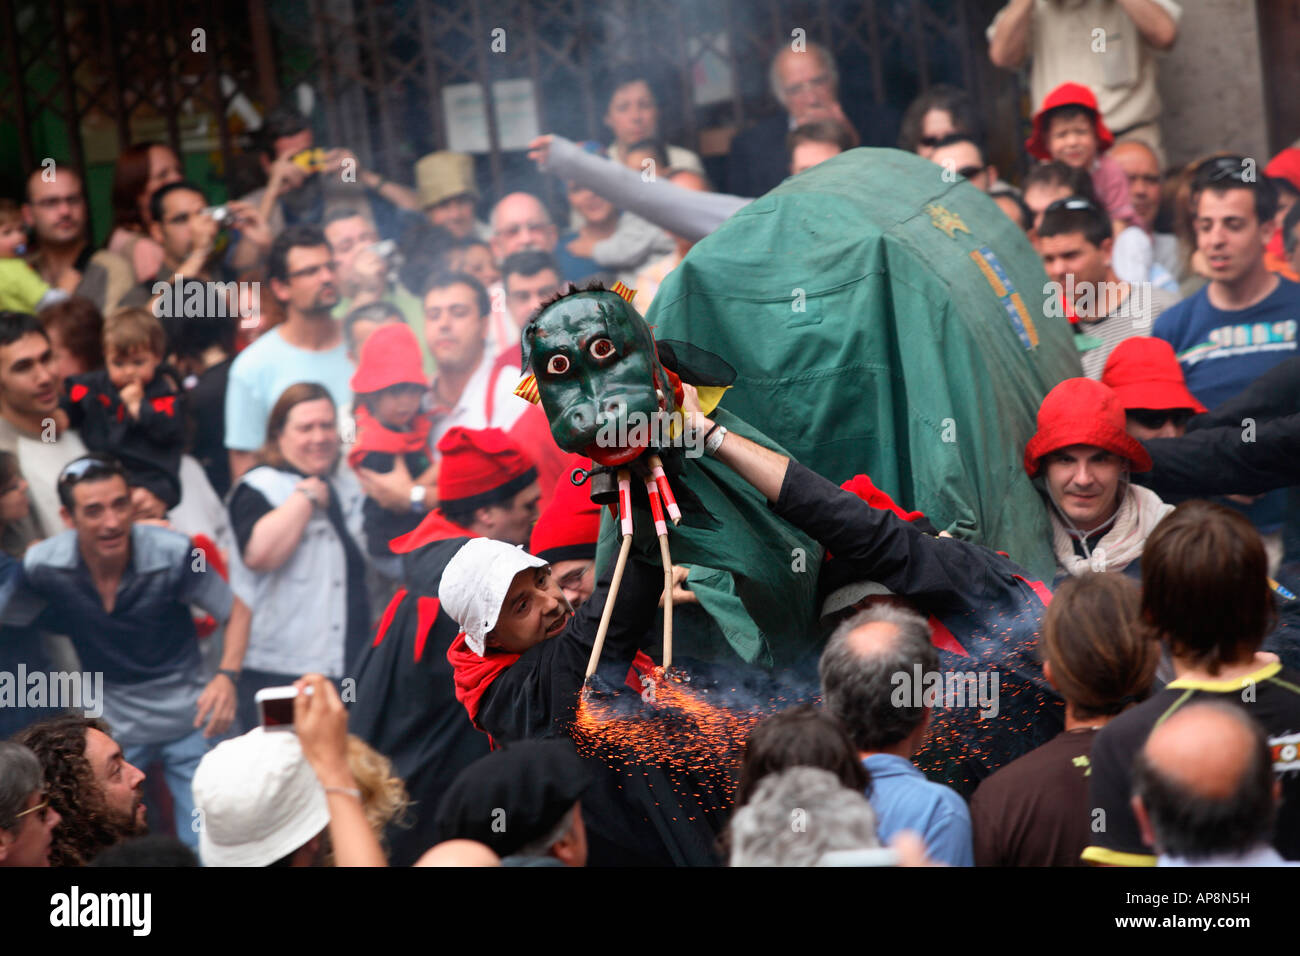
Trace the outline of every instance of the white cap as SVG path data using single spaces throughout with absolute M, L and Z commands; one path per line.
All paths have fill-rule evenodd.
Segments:
M 480 656 L 484 656 L 486 636 L 495 626 L 506 595 L 516 575 L 523 570 L 545 567 L 548 562 L 508 543 L 488 538 L 471 538 L 449 561 L 442 574 L 439 590 L 440 607 L 458 623 L 470 649 Z
M 867 597 L 881 595 L 891 595 L 895 593 L 881 583 L 869 580 L 859 580 L 842 586 L 831 592 L 826 598 L 821 609 L 820 619 L 824 623 L 831 616 L 852 606 Z
M 267 732 L 261 727 L 221 743 L 204 756 L 194 774 L 191 784 L 194 804 L 200 811 L 200 856 L 204 866 L 266 866 L 302 847 L 329 825 L 329 812 L 325 792 L 304 756 L 296 733 L 288 731 Z

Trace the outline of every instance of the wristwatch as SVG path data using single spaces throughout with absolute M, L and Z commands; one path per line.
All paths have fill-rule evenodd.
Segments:
M 423 485 L 417 485 L 412 486 L 410 493 L 410 510 L 415 513 L 424 513 L 426 510 L 426 500 L 427 488 Z

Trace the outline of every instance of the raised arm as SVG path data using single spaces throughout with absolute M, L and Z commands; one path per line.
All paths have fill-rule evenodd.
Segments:
M 770 501 L 776 514 L 819 542 L 834 555 L 834 561 L 851 563 L 862 577 L 878 581 L 897 593 L 937 599 L 984 590 L 989 569 L 988 561 L 973 559 L 984 550 L 969 543 L 932 536 L 889 511 L 872 507 L 854 494 L 839 487 L 804 466 L 732 432 L 727 432 L 713 454 L 718 460 L 732 468 Z M 694 428 L 710 428 L 713 422 L 696 413 Z
M 989 38 L 989 58 L 994 65 L 1004 69 L 1017 69 L 1023 64 L 1028 55 L 1034 0 L 1012 0 L 999 14 Z
M 1134 475 L 1135 479 L 1163 497 L 1168 495 L 1257 494 L 1293 485 L 1300 474 L 1300 412 L 1257 424 L 1253 427 L 1234 424 L 1189 432 L 1184 437 L 1152 439 L 1143 443 L 1151 454 L 1154 466 L 1150 472 Z
M 644 181 L 640 174 L 618 163 L 586 152 L 567 139 L 555 135 L 541 136 L 531 143 L 529 155 L 542 170 L 590 189 L 624 210 L 632 212 L 657 226 L 685 239 L 696 241 L 705 237 L 751 200 L 726 194 L 699 192 L 682 188 L 663 180 Z
M 1164 5 L 1154 0 L 1118 0 L 1119 4 L 1133 21 L 1143 39 L 1156 50 L 1166 50 L 1172 48 L 1177 38 L 1177 22 Z

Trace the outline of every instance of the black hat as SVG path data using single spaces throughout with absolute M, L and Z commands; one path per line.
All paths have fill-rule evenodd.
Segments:
M 522 740 L 495 751 L 474 762 L 460 774 L 445 793 L 438 808 L 435 835 L 438 842 L 453 839 L 470 839 L 487 845 L 503 858 L 549 833 L 573 807 L 591 782 L 590 774 L 567 740 Z

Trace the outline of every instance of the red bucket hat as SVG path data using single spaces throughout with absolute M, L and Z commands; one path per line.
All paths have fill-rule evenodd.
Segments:
M 449 506 L 467 508 L 492 504 L 519 492 L 537 479 L 537 471 L 532 460 L 499 428 L 472 430 L 458 426 L 449 430 L 437 444 L 442 456 L 438 477 L 438 494 L 440 505 L 444 510 Z
M 404 323 L 391 323 L 380 326 L 366 339 L 360 354 L 358 367 L 350 382 L 351 391 L 358 394 L 371 393 L 399 384 L 429 385 L 423 370 L 419 344 L 413 331 Z
M 1157 410 L 1190 409 L 1199 414 L 1208 411 L 1189 391 L 1172 346 L 1164 340 L 1148 337 L 1135 337 L 1123 341 L 1110 353 L 1100 381 L 1113 390 L 1124 409 L 1150 409 Z
M 1037 413 L 1037 431 L 1025 446 L 1024 467 L 1031 479 L 1038 474 L 1042 457 L 1050 452 L 1076 445 L 1088 445 L 1102 448 L 1129 460 L 1134 473 L 1152 469 L 1152 461 L 1144 446 L 1127 434 L 1125 410 L 1115 392 L 1100 382 L 1085 378 L 1071 378 L 1060 383 L 1046 395 Z
M 1047 94 L 1040 108 L 1033 118 L 1033 134 L 1025 143 L 1026 150 L 1037 159 L 1050 160 L 1051 156 L 1047 146 L 1047 132 L 1044 116 L 1051 110 L 1068 105 L 1082 106 L 1092 112 L 1094 130 L 1098 143 L 1098 154 L 1104 152 L 1114 144 L 1114 136 L 1105 124 L 1101 116 L 1096 98 L 1092 91 L 1085 85 L 1068 82 L 1060 85 Z
M 530 553 L 549 562 L 568 560 L 587 560 L 595 557 L 601 518 L 601 507 L 591 501 L 588 485 L 576 486 L 572 483 L 567 469 L 558 479 L 550 504 L 540 516 L 533 529 L 529 546 Z M 592 468 L 589 460 L 580 467 Z
M 1289 147 L 1282 150 L 1270 160 L 1264 169 L 1265 175 L 1270 178 L 1284 180 L 1290 184 L 1296 191 L 1300 191 L 1300 148 L 1294 147 Z

